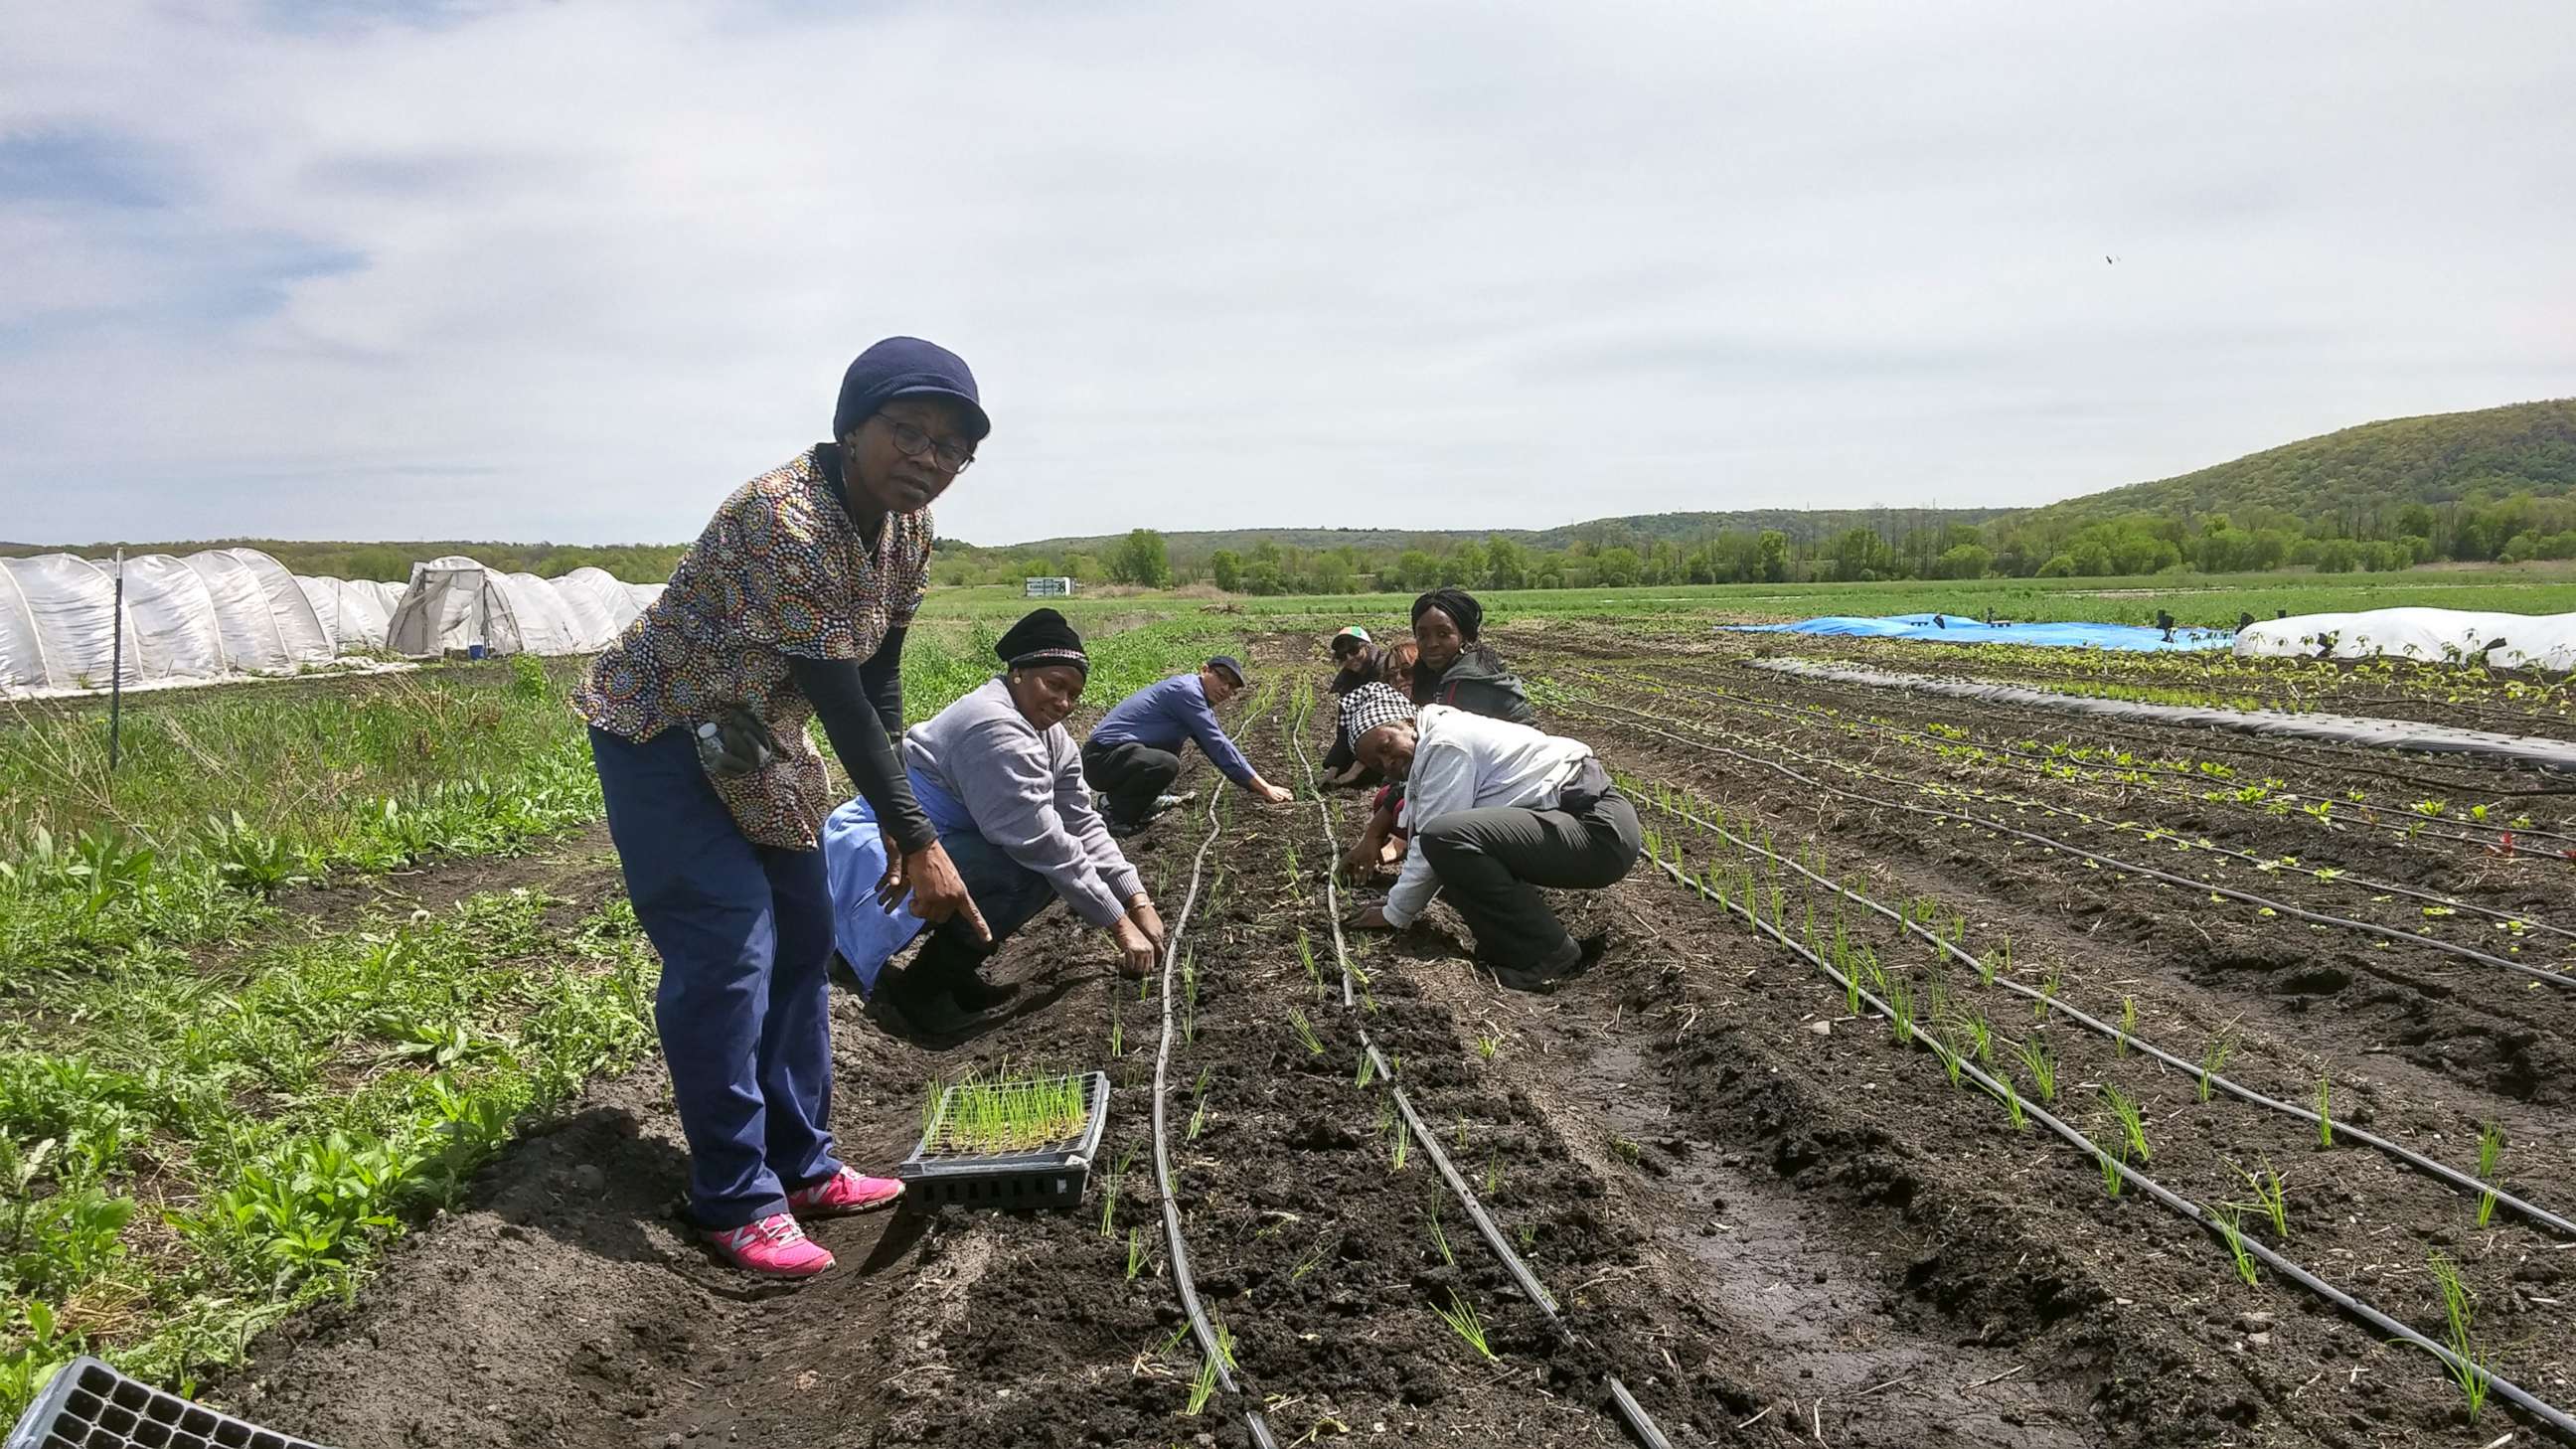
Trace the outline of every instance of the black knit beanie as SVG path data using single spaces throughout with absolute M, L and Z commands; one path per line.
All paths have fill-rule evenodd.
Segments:
M 1056 609 L 1040 607 L 1021 618 L 996 642 L 995 653 L 1011 668 L 1028 668 L 1069 663 L 1087 675 L 1088 663 L 1080 636 Z

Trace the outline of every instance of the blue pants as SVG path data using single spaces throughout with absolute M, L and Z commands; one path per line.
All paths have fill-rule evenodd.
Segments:
M 943 980 L 949 971 L 971 971 L 1001 947 L 1006 939 L 1040 914 L 1055 897 L 1047 878 L 1013 860 L 1005 851 L 971 830 L 962 829 L 943 833 L 940 839 L 993 937 L 990 947 L 977 942 L 961 916 L 935 929 L 921 950 L 913 969 L 924 970 L 925 980 Z
M 786 1210 L 785 1193 L 839 1172 L 828 1122 L 832 1082 L 827 971 L 833 944 L 831 905 L 823 852 L 769 848 L 749 842 L 706 780 L 687 730 L 671 728 L 640 745 L 593 728 L 589 733 L 613 839 L 636 916 L 664 962 L 656 1000 L 656 1023 L 690 1157 L 690 1214 L 706 1229 L 731 1229 Z

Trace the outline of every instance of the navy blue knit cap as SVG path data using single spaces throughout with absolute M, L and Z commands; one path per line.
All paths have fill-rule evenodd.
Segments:
M 884 339 L 862 352 L 846 371 L 835 412 L 832 438 L 837 441 L 845 438 L 888 402 L 902 396 L 942 395 L 962 404 L 968 416 L 971 441 L 980 441 L 990 433 L 990 422 L 981 405 L 977 385 L 966 363 L 953 352 L 921 339 L 901 336 Z

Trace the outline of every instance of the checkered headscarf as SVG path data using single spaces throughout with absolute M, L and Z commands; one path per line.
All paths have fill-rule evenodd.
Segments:
M 1389 724 L 1409 722 L 1415 717 L 1415 706 L 1390 686 L 1378 681 L 1360 685 L 1344 697 L 1340 706 L 1340 721 L 1349 738 L 1355 742 L 1370 731 Z

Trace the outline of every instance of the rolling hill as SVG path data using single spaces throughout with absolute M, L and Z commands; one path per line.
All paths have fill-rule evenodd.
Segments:
M 2288 444 L 2172 478 L 2130 485 L 2026 511 L 2019 521 L 2079 526 L 2135 513 L 2196 515 L 2270 508 L 2304 518 L 2365 516 L 2411 504 L 2435 506 L 2463 501 L 2476 493 L 2500 498 L 2522 490 L 2544 497 L 2576 492 L 2576 399 L 2559 399 L 2473 411 L 2377 421 Z

